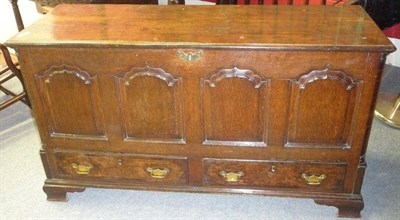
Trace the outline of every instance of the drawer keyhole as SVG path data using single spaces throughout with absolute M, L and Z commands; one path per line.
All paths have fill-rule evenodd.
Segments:
M 123 164 L 123 160 L 122 159 L 118 159 L 117 162 L 118 165 L 122 166 Z

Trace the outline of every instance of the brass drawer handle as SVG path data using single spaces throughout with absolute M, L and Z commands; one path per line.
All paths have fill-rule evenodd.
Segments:
M 88 165 L 72 163 L 72 168 L 74 168 L 77 174 L 83 175 L 87 175 L 91 172 L 90 171 L 93 167 L 94 166 L 90 164 Z
M 241 172 L 231 172 L 221 171 L 220 174 L 224 178 L 226 182 L 238 182 L 243 175 L 244 177 L 244 173 L 240 171 Z
M 151 177 L 159 179 L 165 178 L 168 174 L 171 171 L 167 168 L 159 169 L 154 169 L 151 167 L 147 167 L 146 170 L 148 172 L 151 174 Z
M 204 54 L 202 50 L 199 50 L 195 52 L 186 52 L 180 49 L 177 52 L 178 56 L 180 59 L 189 63 L 195 62 L 196 61 L 200 59 L 201 59 Z
M 313 175 L 308 175 L 305 173 L 303 173 L 301 177 L 305 180 L 307 184 L 312 185 L 317 185 L 321 184 L 321 182 L 325 179 L 326 179 L 327 176 L 325 174 L 319 175 L 321 176 Z

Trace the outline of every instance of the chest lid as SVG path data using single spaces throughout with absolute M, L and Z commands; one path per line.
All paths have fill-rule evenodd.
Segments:
M 291 6 L 229 5 L 207 6 L 176 5 L 172 6 L 148 5 L 115 5 L 65 4 L 57 7 L 51 12 L 9 40 L 6 44 L 11 47 L 30 46 L 124 47 L 186 47 L 278 49 L 309 50 L 328 50 L 395 51 L 394 47 L 364 10 L 359 6 Z

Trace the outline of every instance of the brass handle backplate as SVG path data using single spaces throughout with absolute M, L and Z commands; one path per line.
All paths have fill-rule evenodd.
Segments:
M 327 176 L 324 174 L 318 175 L 320 176 L 314 175 L 309 175 L 305 173 L 303 173 L 301 177 L 305 180 L 307 184 L 312 185 L 320 185 L 323 180 L 326 179 Z
M 158 169 L 153 169 L 152 167 L 148 167 L 147 166 L 146 171 L 150 173 L 151 177 L 159 179 L 161 179 L 166 177 L 170 171 L 168 168 Z
M 195 52 L 186 52 L 182 50 L 178 50 L 177 52 L 178 56 L 180 59 L 189 63 L 192 63 L 200 59 L 201 59 L 204 54 L 202 50 L 199 50 Z
M 226 182 L 238 182 L 243 175 L 244 177 L 244 173 L 240 171 L 241 172 L 231 172 L 221 171 L 220 174 L 224 178 Z
M 77 174 L 83 175 L 87 175 L 91 172 L 90 171 L 93 167 L 93 165 L 89 164 L 88 165 L 72 163 L 72 168 L 74 168 Z

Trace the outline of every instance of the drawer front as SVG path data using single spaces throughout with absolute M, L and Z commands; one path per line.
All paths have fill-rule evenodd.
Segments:
M 187 184 L 188 180 L 187 169 L 187 160 L 183 157 L 137 156 L 124 156 L 87 154 L 75 153 L 56 153 L 56 157 L 58 170 L 58 175 L 62 178 L 83 179 L 120 180 L 132 180 L 140 182 L 154 182 L 174 184 Z
M 296 188 L 326 191 L 339 191 L 343 189 L 344 179 L 347 167 L 345 163 L 317 162 L 299 161 L 301 162 L 263 161 L 233 160 L 212 159 L 203 159 L 203 181 L 205 185 L 227 186 L 260 187 L 287 188 Z

